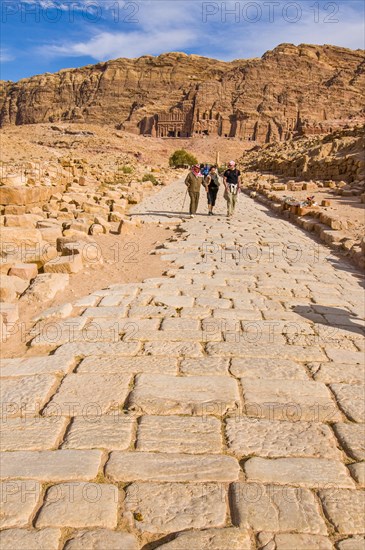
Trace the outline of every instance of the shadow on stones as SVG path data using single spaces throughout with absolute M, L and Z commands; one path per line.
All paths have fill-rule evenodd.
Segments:
M 164 544 L 166 544 L 170 542 L 175 539 L 177 535 L 183 532 L 184 531 L 178 531 L 180 532 L 170 534 L 160 539 L 148 543 L 141 548 L 141 550 L 154 550 Z
M 299 306 L 292 306 L 292 311 L 309 320 L 314 320 L 315 316 L 315 322 L 324 325 L 325 327 L 346 330 L 361 335 L 365 335 L 365 329 L 352 321 L 361 321 L 361 318 L 344 309 L 335 307 L 316 305 L 314 310 L 309 306 L 297 305 Z M 318 314 L 324 317 L 323 321 L 318 320 Z M 334 322 L 332 317 L 338 317 L 338 321 Z

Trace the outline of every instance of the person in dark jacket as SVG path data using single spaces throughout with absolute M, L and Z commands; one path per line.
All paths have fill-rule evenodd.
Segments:
M 212 166 L 209 171 L 209 172 L 204 181 L 207 194 L 208 204 L 208 215 L 213 215 L 213 208 L 215 205 L 217 195 L 219 187 L 219 180 L 216 166 Z
M 239 170 L 235 168 L 235 161 L 230 161 L 227 169 L 223 175 L 223 179 L 225 187 L 224 197 L 227 202 L 227 216 L 230 217 L 233 215 L 236 204 L 237 198 L 240 191 L 241 183 L 241 174 Z
M 200 165 L 196 163 L 192 168 L 185 180 L 185 185 L 187 186 L 190 199 L 190 207 L 189 209 L 190 215 L 192 218 L 196 214 L 198 206 L 200 194 L 200 189 L 203 184 L 204 179 L 200 171 Z

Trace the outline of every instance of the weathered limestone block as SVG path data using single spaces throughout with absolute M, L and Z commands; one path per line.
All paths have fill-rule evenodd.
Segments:
M 9 418 L 2 422 L 1 430 L 0 449 L 2 451 L 31 450 L 48 450 L 56 447 L 62 436 L 68 423 L 68 419 L 58 416 L 53 422 L 46 418 L 39 417 L 35 418 Z
M 9 276 L 5 275 L 2 275 L 1 277 L 0 298 L 0 302 L 13 302 L 16 298 L 17 294 L 13 278 Z
M 332 420 L 340 420 L 341 416 L 326 386 L 319 382 L 300 380 L 266 380 L 241 378 L 243 388 L 244 400 L 244 411 L 248 416 L 261 417 L 267 418 L 271 420 L 282 420 L 318 422 Z
M 37 415 L 47 402 L 56 389 L 59 383 L 56 377 L 48 374 L 40 374 L 42 375 L 27 376 L 16 378 L 2 379 L 0 386 L 0 399 L 2 403 L 2 417 L 5 419 L 15 417 L 33 416 Z
M 29 529 L 8 529 L 0 533 L 0 545 L 3 550 L 11 550 L 24 548 L 30 550 L 36 549 L 39 550 L 58 550 L 61 537 L 61 529 L 46 528 L 41 530 Z
M 82 256 L 79 254 L 73 254 L 71 255 L 58 257 L 48 262 L 44 265 L 44 269 L 45 273 L 76 273 L 80 271 L 83 267 Z
M 223 455 L 208 455 L 196 456 L 189 454 L 132 452 L 121 452 L 113 451 L 106 466 L 106 474 L 114 481 L 148 481 L 157 482 L 161 481 L 172 482 L 185 482 L 189 481 L 206 482 L 212 481 L 225 482 L 230 482 L 238 479 L 240 468 L 236 459 Z
M 36 527 L 40 528 L 49 527 L 71 527 L 80 529 L 86 527 L 97 528 L 97 527 L 114 529 L 117 525 L 118 495 L 118 488 L 109 484 L 86 483 L 79 482 L 68 484 L 60 484 L 50 487 L 47 491 L 44 504 L 41 509 L 36 522 Z
M 71 427 L 68 431 L 64 442 L 62 446 L 63 449 L 83 449 L 104 448 L 110 450 L 124 450 L 128 448 L 131 442 L 134 424 L 134 419 L 123 414 L 116 410 L 115 414 L 109 415 L 105 415 L 86 418 L 82 417 L 75 417 L 72 421 Z
M 15 451 L 11 453 L 2 453 L 2 466 L 1 475 L 3 479 L 34 479 L 47 481 L 78 480 L 90 480 L 97 476 L 102 456 L 101 451 L 95 450 L 56 450 L 54 451 Z
M 356 364 L 341 364 L 328 362 L 326 363 L 311 363 L 307 365 L 311 370 L 316 381 L 323 382 L 327 384 L 334 383 L 339 383 L 360 384 L 364 382 L 365 378 L 365 366 Z
M 51 300 L 56 294 L 56 293 L 65 289 L 69 282 L 69 275 L 65 273 L 45 273 L 37 276 L 27 291 L 27 297 L 35 299 L 41 301 Z
M 0 314 L 2 317 L 5 324 L 7 325 L 15 323 L 19 320 L 19 311 L 18 304 L 11 303 L 5 302 L 0 302 Z
M 341 445 L 349 456 L 350 456 L 356 460 L 365 460 L 365 424 L 336 423 L 334 426 L 334 430 L 337 437 Z
M 116 410 L 124 403 L 129 391 L 130 376 L 123 374 L 69 374 L 62 382 L 57 392 L 52 398 L 44 411 L 45 415 L 49 416 L 60 415 L 77 416 L 81 415 L 85 418 L 98 416 L 112 410 Z
M 106 529 L 97 529 L 97 530 L 74 532 L 73 538 L 68 540 L 65 546 L 65 550 L 139 550 L 140 546 L 136 537 L 130 533 L 122 531 L 114 531 Z
M 331 384 L 330 387 L 333 392 L 340 407 L 345 414 L 352 420 L 356 422 L 365 422 L 365 388 L 364 386 L 348 384 Z
M 207 529 L 200 531 L 186 531 L 178 534 L 176 538 L 171 541 L 158 546 L 158 550 L 185 550 L 189 549 L 210 550 L 221 550 L 225 549 L 234 550 L 253 550 L 254 546 L 252 544 L 249 533 L 245 531 L 230 527 L 231 528 L 213 529 Z
M 336 441 L 329 427 L 323 424 L 304 422 L 292 422 L 269 420 L 256 420 L 245 418 L 233 417 L 227 419 L 227 425 L 226 429 L 229 448 L 238 456 L 249 456 L 253 455 L 270 458 L 287 457 L 315 457 L 335 459 L 342 459 L 341 453 L 336 446 Z
M 361 462 L 359 463 L 350 464 L 348 467 L 352 476 L 361 488 L 365 486 L 365 462 Z
M 9 275 L 16 276 L 27 281 L 31 280 L 32 279 L 38 275 L 38 269 L 36 264 L 29 263 L 25 264 L 17 263 L 12 266 L 9 272 Z
M 282 533 L 276 534 L 260 533 L 258 537 L 259 541 L 266 545 L 259 547 L 263 550 L 328 550 L 332 550 L 334 548 L 330 539 L 326 537 L 319 535 L 296 534 Z
M 199 377 L 201 376 L 176 377 L 165 375 L 158 375 L 140 374 L 137 379 L 129 400 L 129 408 L 139 410 L 147 414 L 206 414 L 223 415 L 227 410 L 236 408 L 239 402 L 238 388 L 236 381 L 229 377 L 215 376 Z
M 327 534 L 327 530 L 325 522 L 321 515 L 319 506 L 312 492 L 307 489 L 291 487 L 280 487 L 273 485 L 263 485 L 258 482 L 254 483 L 245 483 L 241 482 L 232 484 L 230 497 L 233 514 L 233 523 L 243 529 L 252 529 L 256 531 L 271 531 L 275 532 L 295 530 L 300 533 Z
M 190 342 L 170 342 L 146 342 L 144 348 L 146 355 L 161 356 L 176 357 L 180 356 L 187 357 L 202 357 L 203 355 L 202 348 L 200 343 Z
M 365 537 L 359 537 L 355 536 L 347 539 L 345 539 L 337 543 L 338 549 L 339 550 L 363 550 L 365 546 Z
M 38 506 L 41 496 L 42 487 L 39 482 L 31 479 L 23 480 L 14 479 L 14 480 L 2 482 L 0 485 L 1 505 L 1 510 L 0 525 L 1 529 L 16 527 L 24 527 L 28 525 L 33 513 Z
M 4 377 L 23 377 L 39 374 L 48 374 L 63 375 L 69 372 L 74 366 L 75 362 L 72 357 L 64 358 L 52 356 L 35 356 L 29 357 L 7 359 L 2 359 L 1 374 Z
M 221 422 L 212 416 L 203 417 L 167 416 L 143 416 L 140 420 L 138 426 L 137 439 L 137 443 L 136 447 L 138 451 L 160 452 L 171 453 L 190 453 L 194 454 L 207 453 L 220 453 L 222 448 Z
M 180 370 L 181 374 L 186 375 L 229 375 L 228 371 L 229 361 L 223 358 L 213 358 L 203 357 L 205 358 L 191 359 L 184 359 L 180 366 Z
M 252 358 L 248 359 L 240 358 L 233 358 L 232 361 L 230 371 L 236 377 L 264 379 L 287 379 L 308 380 L 308 376 L 303 365 L 290 360 L 282 360 L 266 358 Z
M 322 490 L 319 494 L 326 514 L 329 519 L 336 529 L 341 534 L 361 534 L 365 533 L 365 527 L 363 517 L 365 502 L 365 492 L 359 491 L 341 489 L 334 485 L 332 489 Z
M 248 481 L 257 481 L 265 483 L 293 484 L 299 486 L 312 488 L 325 487 L 329 484 L 333 484 L 337 487 L 348 488 L 354 488 L 355 485 L 346 468 L 341 462 L 333 460 L 323 459 L 301 458 L 279 458 L 270 460 L 262 458 L 251 458 L 245 463 L 244 467 Z
M 119 357 L 97 356 L 91 356 L 84 359 L 77 368 L 77 373 L 112 373 L 119 374 L 123 373 L 128 374 L 149 373 L 164 374 L 177 374 L 178 370 L 177 363 L 177 359 L 173 358 L 148 356 L 128 357 L 123 358 Z
M 188 483 L 132 483 L 126 490 L 125 504 L 126 516 L 130 517 L 137 529 L 144 532 L 165 534 L 186 529 L 202 529 L 214 527 L 221 527 L 225 526 L 227 509 L 225 500 L 226 492 L 224 485 L 209 483 L 200 484 Z

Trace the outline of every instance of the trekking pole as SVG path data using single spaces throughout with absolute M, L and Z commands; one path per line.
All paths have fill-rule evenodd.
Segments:
M 188 189 L 186 189 L 186 193 L 185 194 L 183 203 L 182 208 L 183 211 L 184 209 L 184 207 L 188 191 Z

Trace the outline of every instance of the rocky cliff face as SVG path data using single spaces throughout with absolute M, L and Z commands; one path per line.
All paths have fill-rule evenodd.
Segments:
M 156 57 L 146 56 L 136 59 L 120 59 L 72 70 L 63 70 L 55 74 L 38 75 L 15 83 L 2 82 L 0 125 L 64 121 L 79 121 L 97 123 L 112 123 L 127 131 L 161 137 L 187 137 L 198 134 L 218 135 L 225 137 L 235 137 L 258 142 L 283 141 L 295 135 L 314 134 L 332 130 L 351 118 L 364 116 L 365 63 L 363 50 L 352 50 L 331 46 L 300 45 L 282 44 L 259 59 L 226 62 L 180 53 L 168 53 Z

